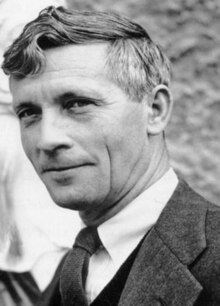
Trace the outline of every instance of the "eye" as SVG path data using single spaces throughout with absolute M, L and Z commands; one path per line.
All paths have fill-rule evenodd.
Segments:
M 39 113 L 41 113 L 39 108 L 35 107 L 23 107 L 19 109 L 16 112 L 17 115 L 20 120 L 30 120 L 36 117 L 37 116 L 41 114 Z
M 82 108 L 95 103 L 94 102 L 94 101 L 90 99 L 86 98 L 82 98 L 78 97 L 80 98 L 75 98 L 65 101 L 65 104 L 64 105 L 66 109 L 73 109 Z

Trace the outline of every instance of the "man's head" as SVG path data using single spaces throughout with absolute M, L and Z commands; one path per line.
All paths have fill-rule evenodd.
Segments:
M 46 185 L 53 199 L 61 206 L 79 210 L 85 222 L 89 224 L 99 223 L 115 214 L 152 183 L 160 177 L 167 167 L 162 134 L 170 116 L 172 101 L 168 88 L 170 80 L 169 62 L 159 47 L 154 44 L 144 29 L 138 25 L 113 13 L 68 11 L 62 8 L 57 9 L 50 7 L 41 12 L 38 18 L 26 26 L 23 32 L 5 54 L 3 69 L 10 77 L 10 83 L 15 111 L 20 120 L 22 140 L 25 152 L 33 164 L 37 172 Z

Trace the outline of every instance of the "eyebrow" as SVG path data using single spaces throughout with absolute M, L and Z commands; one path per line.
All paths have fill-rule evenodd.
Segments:
M 80 95 L 73 92 L 66 92 L 62 94 L 57 96 L 55 99 L 55 102 L 58 103 L 61 101 L 63 101 L 70 98 L 74 98 L 85 97 L 85 96 Z
M 99 102 L 103 102 L 104 100 L 103 98 L 99 97 L 90 96 L 89 94 L 85 94 L 77 93 L 69 91 L 67 92 L 57 96 L 54 100 L 55 100 L 55 103 L 59 103 L 68 99 L 87 99 L 92 101 L 93 100 Z
M 19 104 L 15 106 L 13 104 L 13 109 L 16 114 L 20 109 L 25 108 L 33 107 L 37 107 L 37 105 L 30 101 L 31 102 L 25 101 L 24 102 L 20 102 Z

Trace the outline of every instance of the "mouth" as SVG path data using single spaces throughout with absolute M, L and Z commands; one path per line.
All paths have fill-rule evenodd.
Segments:
M 72 170 L 86 166 L 87 166 L 92 164 L 86 163 L 84 164 L 80 164 L 68 166 L 50 166 L 42 167 L 42 173 L 62 173 L 67 172 L 71 170 Z
M 70 166 L 51 166 L 44 168 L 42 173 L 41 175 L 46 178 L 45 179 L 47 182 L 47 180 L 52 181 L 60 186 L 68 186 L 73 183 L 73 182 L 80 173 L 80 169 L 86 168 L 84 167 L 89 165 L 87 164 L 76 164 L 78 165 Z

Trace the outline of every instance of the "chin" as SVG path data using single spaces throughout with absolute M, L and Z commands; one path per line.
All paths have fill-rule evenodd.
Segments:
M 50 195 L 53 200 L 58 206 L 69 209 L 79 211 L 84 211 L 96 209 L 99 205 L 103 203 L 103 202 L 106 197 L 106 190 L 107 189 L 103 188 L 101 193 L 99 186 L 89 183 L 85 180 L 85 184 L 73 184 L 64 186 L 60 186 L 53 184 L 44 184 L 46 185 Z
M 60 207 L 77 211 L 81 211 L 86 210 L 90 207 L 92 206 L 91 199 L 89 199 L 81 194 L 73 194 L 63 193 L 65 194 L 59 193 L 54 193 L 50 192 L 50 194 L 54 202 Z

